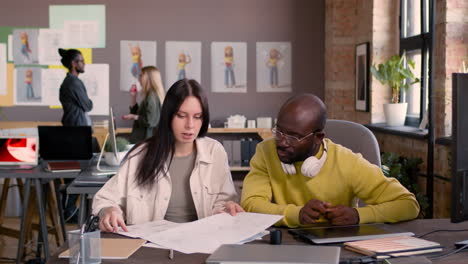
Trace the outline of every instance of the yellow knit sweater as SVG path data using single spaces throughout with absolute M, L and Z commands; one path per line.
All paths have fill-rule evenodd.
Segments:
M 310 199 L 316 199 L 330 203 L 334 206 L 341 205 L 356 207 L 355 201 L 356 197 L 365 202 L 367 206 L 358 208 L 360 223 L 383 222 L 396 222 L 416 218 L 419 211 L 419 205 L 414 196 L 395 179 L 385 177 L 379 167 L 370 163 L 359 154 L 354 153 L 348 149 L 327 139 L 327 160 L 317 176 L 310 178 L 303 175 L 300 170 L 302 162 L 295 163 L 297 174 L 289 175 L 283 171 L 277 154 L 275 140 L 269 139 L 259 144 L 251 161 L 251 170 L 244 180 L 241 203 L 242 207 L 249 212 L 284 215 L 284 218 L 276 224 L 291 227 L 299 227 L 299 211 Z M 321 157 L 323 150 L 322 146 L 316 157 Z M 326 221 L 323 217 L 320 221 Z

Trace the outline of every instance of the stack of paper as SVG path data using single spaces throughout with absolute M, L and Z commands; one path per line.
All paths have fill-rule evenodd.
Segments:
M 438 243 L 414 237 L 406 236 L 399 236 L 397 237 L 391 237 L 348 242 L 344 243 L 346 249 L 360 253 L 365 255 L 374 256 L 374 255 L 378 258 L 382 258 L 406 256 L 412 255 L 423 254 L 442 251 L 442 246 Z
M 192 222 L 180 224 L 164 221 L 160 221 L 131 226 L 128 227 L 129 232 L 119 232 L 119 234 L 134 237 L 139 237 L 154 243 L 153 247 L 166 248 L 176 250 L 186 254 L 195 253 L 212 253 L 223 244 L 242 244 L 253 240 L 266 234 L 265 229 L 269 227 L 281 219 L 284 216 L 250 213 L 238 213 L 235 217 L 226 213 L 218 214 Z

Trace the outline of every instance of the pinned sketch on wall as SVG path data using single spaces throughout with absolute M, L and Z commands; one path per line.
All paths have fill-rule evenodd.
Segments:
M 57 106 L 61 105 L 59 98 L 60 87 L 67 74 L 67 70 L 63 69 L 50 68 L 46 69 L 42 69 L 41 74 L 41 85 L 43 92 L 42 91 L 43 99 L 43 104 L 53 106 Z
M 13 29 L 13 57 L 15 65 L 23 65 L 38 64 L 38 41 L 39 29 L 28 29 Z
M 88 97 L 93 101 L 93 109 L 89 113 L 89 115 L 107 115 L 109 110 L 109 64 L 87 64 L 84 73 L 79 75 L 79 77 L 83 82 L 86 88 Z
M 0 106 L 13 106 L 14 104 L 14 73 L 15 69 L 13 63 L 7 63 L 6 68 L 6 79 L 7 83 L 6 88 L 6 93 L 7 94 L 3 95 L 0 94 Z
M 26 66 L 15 67 L 15 105 L 43 105 L 42 97 L 41 78 L 41 73 L 42 67 Z
M 49 8 L 49 27 L 52 29 L 59 29 L 64 30 L 64 48 L 104 48 L 106 40 L 106 26 L 105 5 L 51 5 Z
M 142 67 L 149 66 L 156 66 L 157 56 L 156 49 L 157 51 L 157 43 L 154 41 L 131 41 L 125 40 L 120 43 L 120 58 L 121 63 L 120 68 L 120 91 L 129 91 L 132 85 L 137 85 L 139 91 L 141 89 L 139 82 L 139 77 Z
M 165 87 L 168 89 L 177 81 L 184 78 L 190 79 L 194 79 L 201 83 L 201 42 L 193 42 L 171 41 L 167 41 L 166 44 L 166 83 Z
M 6 95 L 7 93 L 7 47 L 5 43 L 0 43 L 0 95 Z
M 212 42 L 211 47 L 212 82 L 211 83 L 213 92 L 243 93 L 247 93 L 247 44 L 244 42 Z
M 64 47 L 64 34 L 62 30 L 54 29 L 39 29 L 39 64 L 44 65 L 61 65 L 61 58 L 58 52 L 58 49 Z
M 256 65 L 257 69 L 257 92 L 292 92 L 291 82 L 292 80 L 291 67 L 291 59 L 292 55 L 291 44 L 290 42 L 256 42 L 256 53 L 257 61 Z

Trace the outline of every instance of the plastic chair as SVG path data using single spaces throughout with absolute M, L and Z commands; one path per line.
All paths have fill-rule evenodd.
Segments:
M 362 125 L 354 122 L 343 120 L 328 119 L 324 131 L 325 133 L 325 137 L 331 139 L 335 143 L 340 144 L 356 153 L 361 153 L 363 157 L 371 163 L 381 167 L 380 151 L 378 143 L 373 133 L 369 129 Z

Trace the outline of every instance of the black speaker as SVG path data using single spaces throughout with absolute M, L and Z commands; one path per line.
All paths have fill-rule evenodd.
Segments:
M 453 82 L 452 89 L 452 168 L 452 197 L 451 220 L 453 222 L 459 222 L 468 220 L 468 74 L 462 73 L 453 73 L 452 78 Z

